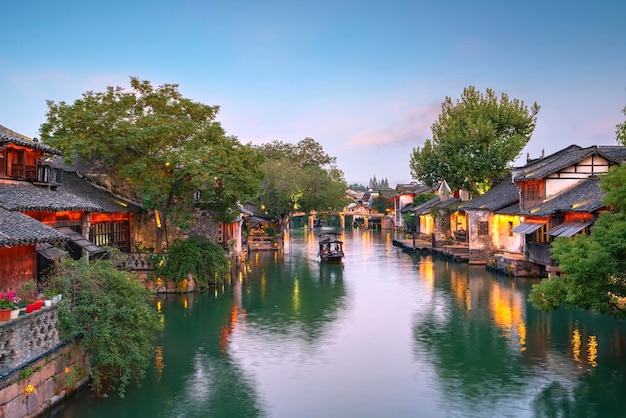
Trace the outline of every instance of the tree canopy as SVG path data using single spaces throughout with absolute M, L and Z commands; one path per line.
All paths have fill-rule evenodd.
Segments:
M 265 176 L 257 196 L 257 201 L 267 214 L 280 217 L 284 217 L 295 211 L 318 211 L 322 212 L 342 209 L 346 204 L 346 194 L 347 186 L 342 171 L 335 166 L 336 158 L 328 155 L 320 144 L 311 138 L 306 138 L 295 144 L 291 144 L 280 141 L 275 141 L 259 146 L 258 150 L 265 156 L 265 161 L 262 166 Z
M 432 139 L 427 139 L 422 147 L 414 148 L 410 160 L 411 176 L 429 185 L 441 180 L 446 180 L 452 189 L 465 188 L 475 195 L 481 194 L 497 182 L 519 155 L 530 139 L 535 127 L 539 106 L 535 102 L 529 109 L 520 99 L 511 99 L 504 92 L 498 97 L 492 89 L 486 89 L 485 95 L 471 86 L 464 89 L 460 100 L 454 101 L 448 96 L 442 104 L 442 111 L 437 120 L 432 126 Z
M 194 200 L 194 193 L 200 191 L 204 199 L 213 203 L 214 212 L 219 221 L 234 217 L 236 202 L 254 194 L 262 176 L 259 166 L 262 159 L 251 145 L 243 145 L 234 137 L 228 135 L 215 119 L 220 107 L 206 105 L 184 97 L 179 93 L 177 84 L 166 84 L 155 88 L 148 82 L 131 77 L 129 90 L 118 87 L 109 87 L 103 92 L 87 92 L 73 103 L 48 101 L 47 121 L 41 126 L 40 133 L 44 142 L 63 151 L 67 159 L 77 155 L 85 160 L 99 158 L 115 169 L 119 177 L 134 186 L 147 208 L 158 211 L 163 226 L 169 218 L 178 226 L 184 227 Z M 161 247 L 164 228 L 157 228 L 157 252 Z
M 562 306 L 579 309 L 592 310 L 596 312 L 621 318 L 626 318 L 626 243 L 626 187 L 626 165 L 611 168 L 608 174 L 601 179 L 600 187 L 607 192 L 605 200 L 616 212 L 606 211 L 600 214 L 589 235 L 579 235 L 572 238 L 562 237 L 556 238 L 552 246 L 552 256 L 558 263 L 563 274 L 559 277 L 548 278 L 533 286 L 528 300 L 536 307 L 544 311 L 552 311 Z

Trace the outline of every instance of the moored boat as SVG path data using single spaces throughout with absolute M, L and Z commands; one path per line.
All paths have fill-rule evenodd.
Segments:
M 343 247 L 343 243 L 340 239 L 341 234 L 333 232 L 328 232 L 320 235 L 319 248 L 319 252 L 318 254 L 322 262 L 331 263 L 341 263 L 344 257 Z

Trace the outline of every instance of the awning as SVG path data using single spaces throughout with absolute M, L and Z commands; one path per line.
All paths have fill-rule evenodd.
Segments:
M 41 243 L 36 245 L 36 252 L 51 261 L 53 261 L 61 258 L 68 253 L 48 243 Z
M 584 222 L 566 222 L 559 225 L 546 232 L 546 234 L 553 236 L 561 236 L 570 237 L 581 231 L 586 227 L 592 224 L 594 221 L 588 221 Z
M 103 249 L 97 246 L 90 241 L 86 239 L 81 235 L 75 231 L 69 228 L 56 228 L 61 232 L 66 235 L 67 235 L 70 240 L 77 245 L 90 253 L 94 253 L 103 251 Z
M 538 229 L 547 224 L 547 221 L 539 221 L 537 222 L 522 222 L 518 225 L 510 230 L 512 231 L 510 232 L 515 232 L 521 234 L 529 234 L 536 231 Z

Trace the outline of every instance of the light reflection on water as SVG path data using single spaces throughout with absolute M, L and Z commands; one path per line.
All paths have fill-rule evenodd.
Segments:
M 210 294 L 165 296 L 159 301 L 166 329 L 158 344 L 154 366 L 141 389 L 130 389 L 125 400 L 93 401 L 84 391 L 48 417 L 278 417 L 362 417 L 620 416 L 626 405 L 621 389 L 626 381 L 626 324 L 587 313 L 562 311 L 547 315 L 534 310 L 525 299 L 534 279 L 516 279 L 491 275 L 481 266 L 453 263 L 424 256 L 406 254 L 392 245 L 391 234 L 348 229 L 344 237 L 346 257 L 344 266 L 319 265 L 315 236 L 299 231 L 292 233 L 282 254 L 254 253 L 244 271 L 234 275 L 232 282 Z

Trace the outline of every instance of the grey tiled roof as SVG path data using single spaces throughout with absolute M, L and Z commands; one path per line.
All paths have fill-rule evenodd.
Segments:
M 606 193 L 599 187 L 599 178 L 594 176 L 589 178 L 571 189 L 537 206 L 520 212 L 523 215 L 541 216 L 543 217 L 548 216 L 557 212 L 582 212 L 591 213 L 600 209 L 605 206 L 602 200 Z
M 63 175 L 63 183 L 59 190 L 68 192 L 78 197 L 86 199 L 102 208 L 102 211 L 107 213 L 126 212 L 138 212 L 143 209 L 139 206 L 116 196 L 109 192 L 94 185 L 83 178 L 79 177 L 75 172 L 69 172 L 65 171 Z
M 441 197 L 437 196 L 428 201 L 421 204 L 412 209 L 417 215 L 422 215 L 431 213 L 431 208 L 436 205 L 440 202 L 440 198 Z
M 514 168 L 514 181 L 534 180 L 544 178 L 547 176 L 579 162 L 588 157 L 595 154 L 601 155 L 608 160 L 617 163 L 621 162 L 621 158 L 616 158 L 618 154 L 617 149 L 611 149 L 608 153 L 603 150 L 602 147 L 594 146 L 586 148 L 581 148 L 576 145 L 572 145 L 552 155 L 531 162 L 522 167 Z
M 494 186 L 488 191 L 482 195 L 475 198 L 461 205 L 459 209 L 474 210 L 480 210 L 497 211 L 513 204 L 519 201 L 519 194 L 518 187 L 508 179 L 502 181 Z
M 453 208 L 457 206 L 461 206 L 458 204 L 461 202 L 460 199 L 456 198 L 449 198 L 448 200 L 442 201 L 432 207 L 435 208 L 441 208 L 439 209 L 448 208 Z
M 44 187 L 36 186 L 28 182 L 4 180 L 0 182 L 0 207 L 14 211 L 45 211 L 49 212 L 70 210 L 73 211 L 79 211 L 102 212 L 103 208 L 88 200 L 60 190 L 54 190 Z
M 0 145 L 11 144 L 28 147 L 36 150 L 46 152 L 51 154 L 62 155 L 61 151 L 40 142 L 35 141 L 23 135 L 17 133 L 1 125 L 0 126 Z
M 520 212 L 520 208 L 519 203 L 518 201 L 510 205 L 494 211 L 494 213 L 502 215 L 518 215 Z
M 605 153 L 616 159 L 620 161 L 626 161 L 626 147 L 624 146 L 599 146 L 599 149 Z
M 432 192 L 436 191 L 439 187 L 441 183 L 437 182 L 430 186 L 423 184 L 412 183 L 406 184 L 398 184 L 396 188 L 397 194 L 412 193 L 419 194 L 428 192 Z
M 0 246 L 7 247 L 43 243 L 49 243 L 66 241 L 67 237 L 59 231 L 40 222 L 35 219 L 21 213 L 10 211 L 0 208 Z

